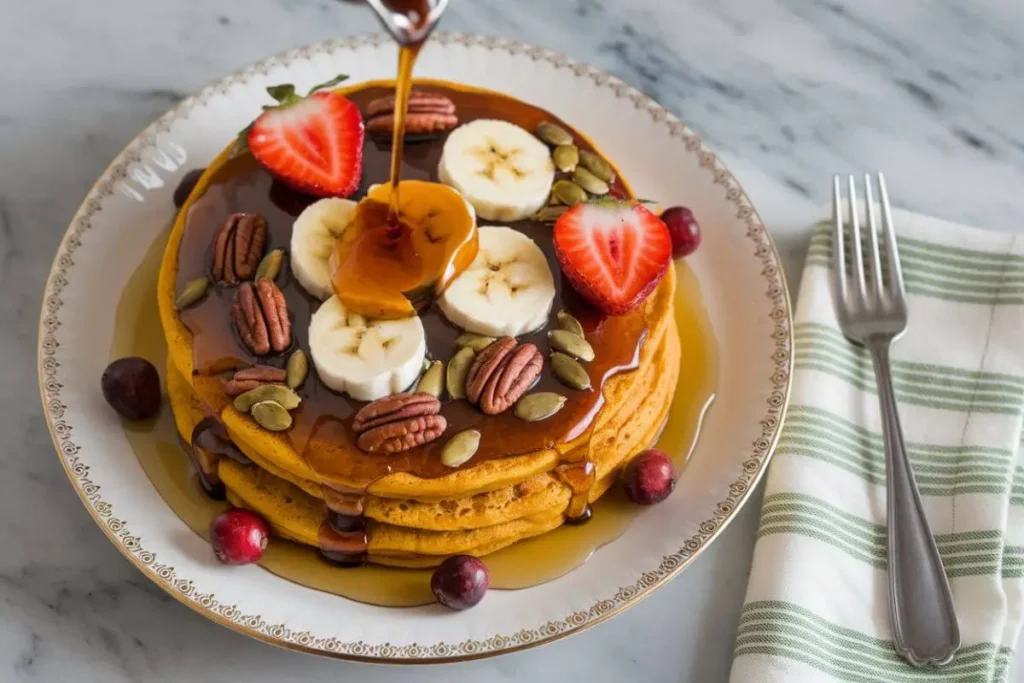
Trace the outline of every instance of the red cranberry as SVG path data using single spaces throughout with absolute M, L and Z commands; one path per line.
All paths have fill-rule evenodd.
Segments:
M 219 560 L 227 564 L 240 565 L 256 562 L 261 558 L 268 543 L 269 535 L 269 528 L 266 522 L 258 513 L 242 508 L 230 508 L 216 517 L 210 525 L 210 538 L 215 553 Z
M 102 391 L 105 399 L 120 415 L 129 420 L 142 420 L 154 416 L 159 409 L 161 401 L 160 380 L 156 368 L 147 360 L 137 357 L 129 357 L 115 360 L 106 367 L 101 379 Z
M 660 217 L 668 228 L 671 237 L 673 257 L 677 258 L 691 255 L 698 247 L 701 240 L 701 232 L 700 227 L 692 211 L 688 207 L 676 206 L 664 210 Z
M 635 458 L 628 464 L 623 473 L 623 482 L 626 494 L 634 502 L 644 505 L 650 505 L 660 502 L 669 496 L 676 484 L 676 474 L 671 460 L 664 452 L 654 449 L 648 449 Z
M 458 555 L 447 558 L 434 572 L 431 579 L 431 589 L 438 601 L 445 606 L 455 610 L 462 610 L 474 606 L 482 599 L 488 588 L 490 579 L 487 567 L 480 559 L 467 555 Z

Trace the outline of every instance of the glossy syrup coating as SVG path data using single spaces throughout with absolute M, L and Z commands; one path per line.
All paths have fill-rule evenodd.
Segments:
M 603 403 L 601 388 L 610 376 L 637 368 L 640 346 L 648 330 L 641 313 L 605 318 L 581 299 L 560 276 L 549 224 L 526 219 L 510 225 L 537 242 L 555 276 L 556 296 L 547 325 L 534 333 L 520 336 L 518 342 L 535 344 L 546 360 L 552 351 L 546 333 L 557 326 L 556 313 L 565 308 L 582 322 L 586 336 L 596 352 L 596 359 L 587 366 L 594 387 L 587 391 L 567 391 L 546 365 L 534 390 L 562 393 L 569 398 L 564 408 L 551 418 L 526 428 L 510 411 L 489 417 L 464 400 L 445 400 L 441 410 L 451 435 L 472 428 L 484 434 L 477 452 L 464 468 L 489 459 L 535 452 L 584 434 Z M 286 437 L 324 481 L 362 482 L 366 485 L 393 472 L 408 472 L 420 477 L 438 477 L 451 473 L 439 457 L 446 438 L 388 457 L 359 453 L 351 424 L 354 414 L 365 404 L 329 390 L 313 372 L 298 392 L 304 400 Z M 224 216 L 240 210 L 262 213 L 269 221 L 267 250 L 289 247 L 293 219 L 315 199 L 298 193 L 270 177 L 249 155 L 240 154 L 215 171 L 204 195 L 191 205 L 179 253 L 178 281 L 184 282 L 208 272 L 211 240 Z M 181 320 L 192 332 L 197 384 L 216 385 L 216 374 L 228 367 L 251 364 L 255 361 L 233 335 L 229 325 L 232 288 L 215 288 L 202 302 L 182 312 Z M 503 117 L 531 131 L 541 120 L 551 120 L 570 130 L 569 126 L 542 110 L 493 92 L 460 90 L 431 86 L 423 89 L 443 92 L 456 103 L 461 121 Z M 286 264 L 277 280 L 292 316 L 293 347 L 308 349 L 307 333 L 310 317 L 322 303 L 299 287 Z M 405 143 L 402 180 L 435 180 L 444 137 Z M 457 349 L 455 340 L 462 331 L 449 323 L 434 304 L 420 311 L 426 332 L 428 358 L 449 361 Z M 390 142 L 367 139 L 364 150 L 364 173 L 361 187 L 353 199 L 364 197 L 370 186 L 387 181 L 390 159 Z M 392 87 L 373 85 L 347 95 L 362 108 L 374 99 L 393 93 Z M 287 354 L 270 354 L 259 362 L 283 367 Z M 611 190 L 614 196 L 628 196 L 627 188 L 617 179 Z M 592 149 L 586 139 L 575 136 L 581 148 Z

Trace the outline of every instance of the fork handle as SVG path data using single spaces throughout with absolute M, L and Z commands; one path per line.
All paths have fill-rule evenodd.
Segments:
M 889 340 L 873 340 L 866 344 L 872 355 L 881 409 L 887 473 L 887 536 L 890 621 L 896 652 L 914 666 L 941 665 L 950 662 L 961 644 L 960 628 L 950 588 L 936 544 L 927 521 L 905 447 L 893 389 L 889 356 Z

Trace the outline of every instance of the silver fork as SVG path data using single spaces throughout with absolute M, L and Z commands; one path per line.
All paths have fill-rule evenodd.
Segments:
M 869 253 L 864 255 L 855 179 L 848 176 L 848 216 L 845 220 L 840 176 L 834 176 L 833 191 L 835 307 L 842 333 L 851 341 L 869 349 L 873 362 L 881 409 L 887 473 L 887 535 L 890 620 L 896 652 L 914 666 L 946 664 L 952 660 L 961 643 L 959 622 L 941 559 L 926 518 L 905 448 L 893 390 L 889 354 L 890 344 L 904 332 L 907 324 L 906 296 L 884 175 L 877 173 L 885 257 L 884 268 L 870 174 L 865 174 L 865 200 L 863 208 L 867 223 Z M 846 258 L 847 238 L 852 249 L 852 258 Z

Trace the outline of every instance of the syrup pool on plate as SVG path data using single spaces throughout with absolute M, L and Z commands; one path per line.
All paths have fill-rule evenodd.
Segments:
M 490 572 L 492 589 L 520 589 L 551 581 L 581 565 L 594 551 L 622 535 L 641 509 L 627 500 L 617 485 L 593 505 L 594 515 L 585 526 L 564 525 L 553 531 L 518 543 L 483 558 Z M 672 455 L 683 477 L 685 462 L 697 441 L 701 419 L 713 399 L 718 372 L 714 341 L 696 278 L 686 263 L 677 263 L 676 321 L 687 363 L 683 364 L 666 426 L 656 446 Z M 434 603 L 429 586 L 431 570 L 399 569 L 370 565 L 341 569 L 322 560 L 317 549 L 273 537 L 260 563 L 264 568 L 295 583 L 370 604 L 397 607 Z M 156 418 L 140 423 L 123 422 L 128 443 L 157 493 L 192 531 L 207 539 L 210 521 L 228 506 L 207 496 L 198 481 L 187 450 L 176 431 L 170 408 L 165 404 Z M 116 312 L 110 359 L 137 355 L 148 359 L 163 373 L 167 350 L 154 301 L 157 275 L 169 230 L 161 232 L 126 285 Z

